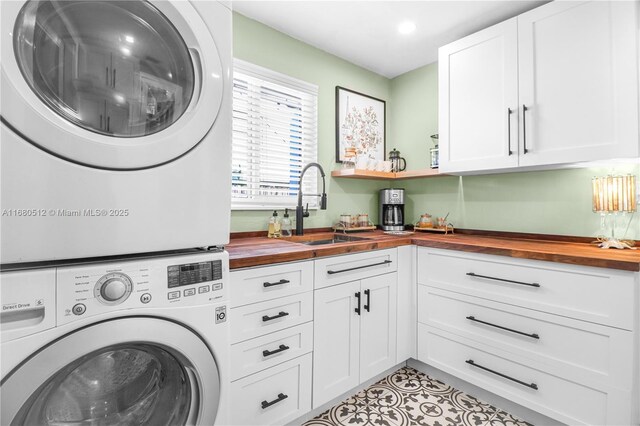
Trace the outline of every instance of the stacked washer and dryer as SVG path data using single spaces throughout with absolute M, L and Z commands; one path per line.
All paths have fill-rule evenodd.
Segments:
M 226 399 L 229 330 L 227 320 L 228 255 L 223 249 L 229 238 L 231 111 L 231 11 L 227 5 L 214 1 L 21 0 L 0 2 L 1 37 L 0 234 L 1 360 L 0 425 L 39 424 L 145 425 L 227 424 Z

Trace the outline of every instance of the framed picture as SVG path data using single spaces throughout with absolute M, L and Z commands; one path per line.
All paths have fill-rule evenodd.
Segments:
M 386 101 L 382 100 L 338 86 L 336 87 L 336 162 L 342 163 L 346 157 L 359 156 L 366 156 L 372 159 L 385 160 Z

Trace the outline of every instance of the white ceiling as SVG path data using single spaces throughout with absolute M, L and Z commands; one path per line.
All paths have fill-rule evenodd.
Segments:
M 253 1 L 235 0 L 232 8 L 241 14 L 253 19 L 304 42 L 379 74 L 391 78 L 436 61 L 438 47 L 536 7 L 548 1 L 486 1 L 482 0 L 466 1 L 266 1 Z M 407 20 L 415 22 L 417 28 L 413 33 L 406 35 L 399 34 L 397 26 Z

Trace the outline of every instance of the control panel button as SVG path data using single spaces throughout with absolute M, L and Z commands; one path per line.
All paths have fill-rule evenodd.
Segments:
M 121 298 L 125 295 L 127 290 L 127 286 L 122 280 L 118 279 L 111 279 L 106 282 L 102 285 L 101 292 L 102 297 L 106 300 L 111 301 L 115 301 Z
M 196 289 L 194 288 L 190 288 L 192 289 L 185 289 L 184 291 L 184 295 L 185 297 L 190 296 L 192 296 L 196 294 Z
M 208 285 L 204 286 L 200 286 L 198 289 L 198 292 L 199 294 L 206 293 L 210 291 L 210 286 Z
M 223 283 L 217 283 L 212 285 L 212 289 L 213 291 L 220 290 L 223 288 Z
M 180 296 L 180 291 L 173 291 L 168 293 L 168 299 L 171 300 L 178 299 Z
M 140 300 L 143 304 L 146 304 L 150 302 L 152 298 L 151 294 L 147 293 L 143 293 L 145 294 L 141 295 Z
M 86 307 L 84 304 L 80 303 L 74 305 L 72 309 L 73 314 L 78 316 L 84 314 L 86 311 Z
M 133 288 L 133 282 L 129 276 L 121 272 L 111 272 L 101 277 L 96 283 L 94 289 L 94 295 L 99 302 L 106 305 L 117 305 L 127 300 L 131 293 Z

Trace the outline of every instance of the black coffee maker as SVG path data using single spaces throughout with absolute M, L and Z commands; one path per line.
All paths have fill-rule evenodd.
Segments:
M 379 224 L 382 230 L 389 231 L 400 231 L 404 230 L 404 189 L 398 188 L 380 189 L 379 196 Z

